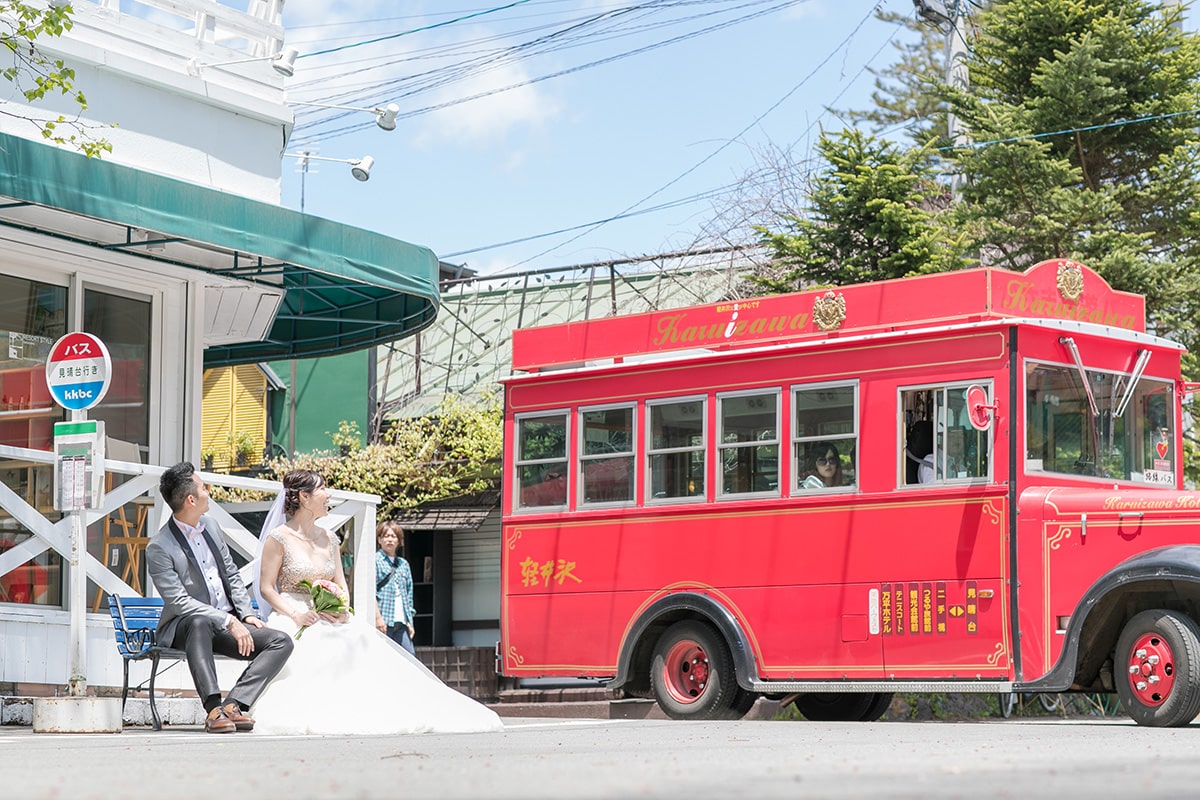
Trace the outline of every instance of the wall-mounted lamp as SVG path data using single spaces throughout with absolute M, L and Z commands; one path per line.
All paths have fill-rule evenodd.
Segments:
M 383 107 L 366 108 L 298 101 L 291 101 L 293 105 L 366 112 L 374 114 L 376 118 L 376 124 L 385 131 L 390 131 L 396 129 L 396 119 L 400 110 L 399 106 L 393 103 Z
M 201 68 L 220 67 L 258 61 L 271 61 L 273 69 L 279 74 L 285 77 L 293 77 L 295 70 L 295 63 L 299 54 L 297 49 L 292 47 L 285 47 L 278 53 L 268 56 L 259 56 L 214 63 L 200 63 L 194 58 L 188 60 L 188 73 L 194 76 L 199 76 Z
M 284 153 L 284 157 L 295 157 L 299 159 L 302 169 L 307 172 L 308 162 L 312 160 L 350 164 L 351 168 L 351 174 L 357 180 L 364 182 L 368 180 L 375 160 L 372 156 L 367 155 L 359 159 L 342 159 L 317 156 L 307 152 L 301 153 Z

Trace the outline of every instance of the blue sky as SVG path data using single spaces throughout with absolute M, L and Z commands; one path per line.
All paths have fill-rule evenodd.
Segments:
M 365 107 L 396 102 L 402 113 L 396 129 L 386 133 L 372 124 L 369 115 L 299 108 L 291 152 L 307 147 L 324 158 L 375 157 L 369 183 L 356 182 L 342 163 L 314 162 L 302 180 L 296 158 L 285 159 L 281 202 L 299 209 L 303 183 L 304 211 L 429 247 L 443 259 L 487 274 L 585 263 L 678 250 L 690 246 L 712 222 L 738 180 L 771 159 L 770 151 L 789 150 L 793 161 L 803 161 L 820 129 L 839 129 L 843 124 L 827 107 L 868 109 L 874 80 L 864 66 L 883 67 L 897 58 L 891 43 L 910 35 L 872 16 L 876 5 L 912 17 L 912 0 L 643 0 L 641 13 L 628 12 L 629 0 L 439 0 L 431 2 L 288 0 L 284 13 L 289 45 L 299 48 L 296 76 L 288 82 L 289 99 Z M 496 47 L 524 44 L 523 54 L 539 48 L 529 43 L 572 25 L 585 41 L 561 34 L 547 40 L 569 45 L 515 59 L 497 58 Z M 487 67 L 435 85 L 417 86 L 416 80 L 470 59 L 487 60 Z M 664 204 L 670 208 L 555 235 L 545 234 Z M 727 27 L 700 35 L 689 35 L 719 24 Z M 529 237 L 530 241 L 498 247 L 492 245 Z
M 606 33 L 579 45 L 494 66 L 457 81 L 402 97 L 413 75 L 478 56 L 498 46 L 524 43 L 588 18 L 633 4 L 584 0 L 531 0 L 494 13 L 483 13 L 513 0 L 330 3 L 326 0 L 289 0 L 283 14 L 289 43 L 302 53 L 289 88 L 289 98 L 358 106 L 399 104 L 402 116 L 395 131 L 383 132 L 363 113 L 321 123 L 335 113 L 299 107 L 291 152 L 306 147 L 326 158 L 376 158 L 369 183 L 359 183 L 339 163 L 313 162 L 303 179 L 304 211 L 430 247 L 441 257 L 486 273 L 577 264 L 687 248 L 714 214 L 714 200 L 704 200 L 560 235 L 459 255 L 455 253 L 591 223 L 626 211 L 670 203 L 725 188 L 752 169 L 763 150 L 792 147 L 801 158 L 819 129 L 842 126 L 825 107 L 866 107 L 873 83 L 864 64 L 885 65 L 894 57 L 888 42 L 897 30 L 872 18 L 873 2 L 824 0 L 667 3 L 642 16 L 613 13 Z M 641 49 L 645 52 L 408 118 L 402 115 Z M 283 164 L 282 203 L 299 208 L 302 182 L 295 158 Z M 765 10 L 762 16 L 669 45 L 661 42 Z M 884 6 L 910 15 L 912 0 L 886 0 Z M 709 16 L 675 24 L 668 21 L 702 14 Z M 353 122 L 359 129 L 330 136 Z M 602 29 L 601 21 L 580 31 Z

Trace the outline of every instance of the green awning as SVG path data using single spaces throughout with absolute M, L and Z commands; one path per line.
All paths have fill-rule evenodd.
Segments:
M 150 173 L 7 134 L 0 134 L 0 212 L 0 224 L 29 229 L 107 249 L 122 249 L 133 255 L 284 290 L 285 296 L 266 340 L 208 347 L 204 354 L 205 367 L 330 355 L 401 338 L 430 325 L 438 311 L 438 259 L 429 249 L 277 206 Z M 153 231 L 154 241 L 134 240 L 132 230 Z M 79 224 L 78 216 L 90 219 L 90 224 Z

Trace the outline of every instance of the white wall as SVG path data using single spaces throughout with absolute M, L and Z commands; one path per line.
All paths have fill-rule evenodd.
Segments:
M 477 531 L 458 531 L 454 533 L 452 575 L 452 602 L 453 620 L 500 619 L 500 556 L 501 552 L 500 517 L 498 508 L 492 512 Z M 500 638 L 499 627 L 492 629 L 454 631 L 452 641 L 455 646 L 480 646 L 493 647 Z
M 293 123 L 293 114 L 285 102 L 284 80 L 266 60 L 190 71 L 188 63 L 213 64 L 248 57 L 246 52 L 199 41 L 193 36 L 128 15 L 115 14 L 88 2 L 76 2 L 73 29 L 64 37 L 39 39 L 39 46 L 50 57 L 63 59 L 76 70 L 75 87 L 86 95 L 89 104 L 80 121 L 93 126 L 92 133 L 113 143 L 113 153 L 102 156 L 106 160 L 267 202 L 279 202 L 282 154 Z M 72 120 L 80 111 L 70 97 L 48 96 L 30 107 L 12 84 L 0 81 L 0 99 L 26 110 L 19 112 L 39 120 L 63 115 Z M 26 120 L 0 114 L 0 131 L 41 141 L 37 128 Z M 12 56 L 4 53 L 0 65 L 10 66 Z M 283 30 L 263 23 L 263 31 Z

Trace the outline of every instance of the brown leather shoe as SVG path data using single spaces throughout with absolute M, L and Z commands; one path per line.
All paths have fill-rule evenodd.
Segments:
M 221 707 L 221 710 L 230 721 L 234 724 L 236 731 L 244 732 L 253 730 L 255 724 L 255 720 L 242 711 L 239 705 L 231 702 Z
M 205 732 L 210 733 L 233 733 L 236 729 L 236 724 L 226 714 L 224 708 L 218 707 L 211 710 L 207 716 L 204 725 Z

